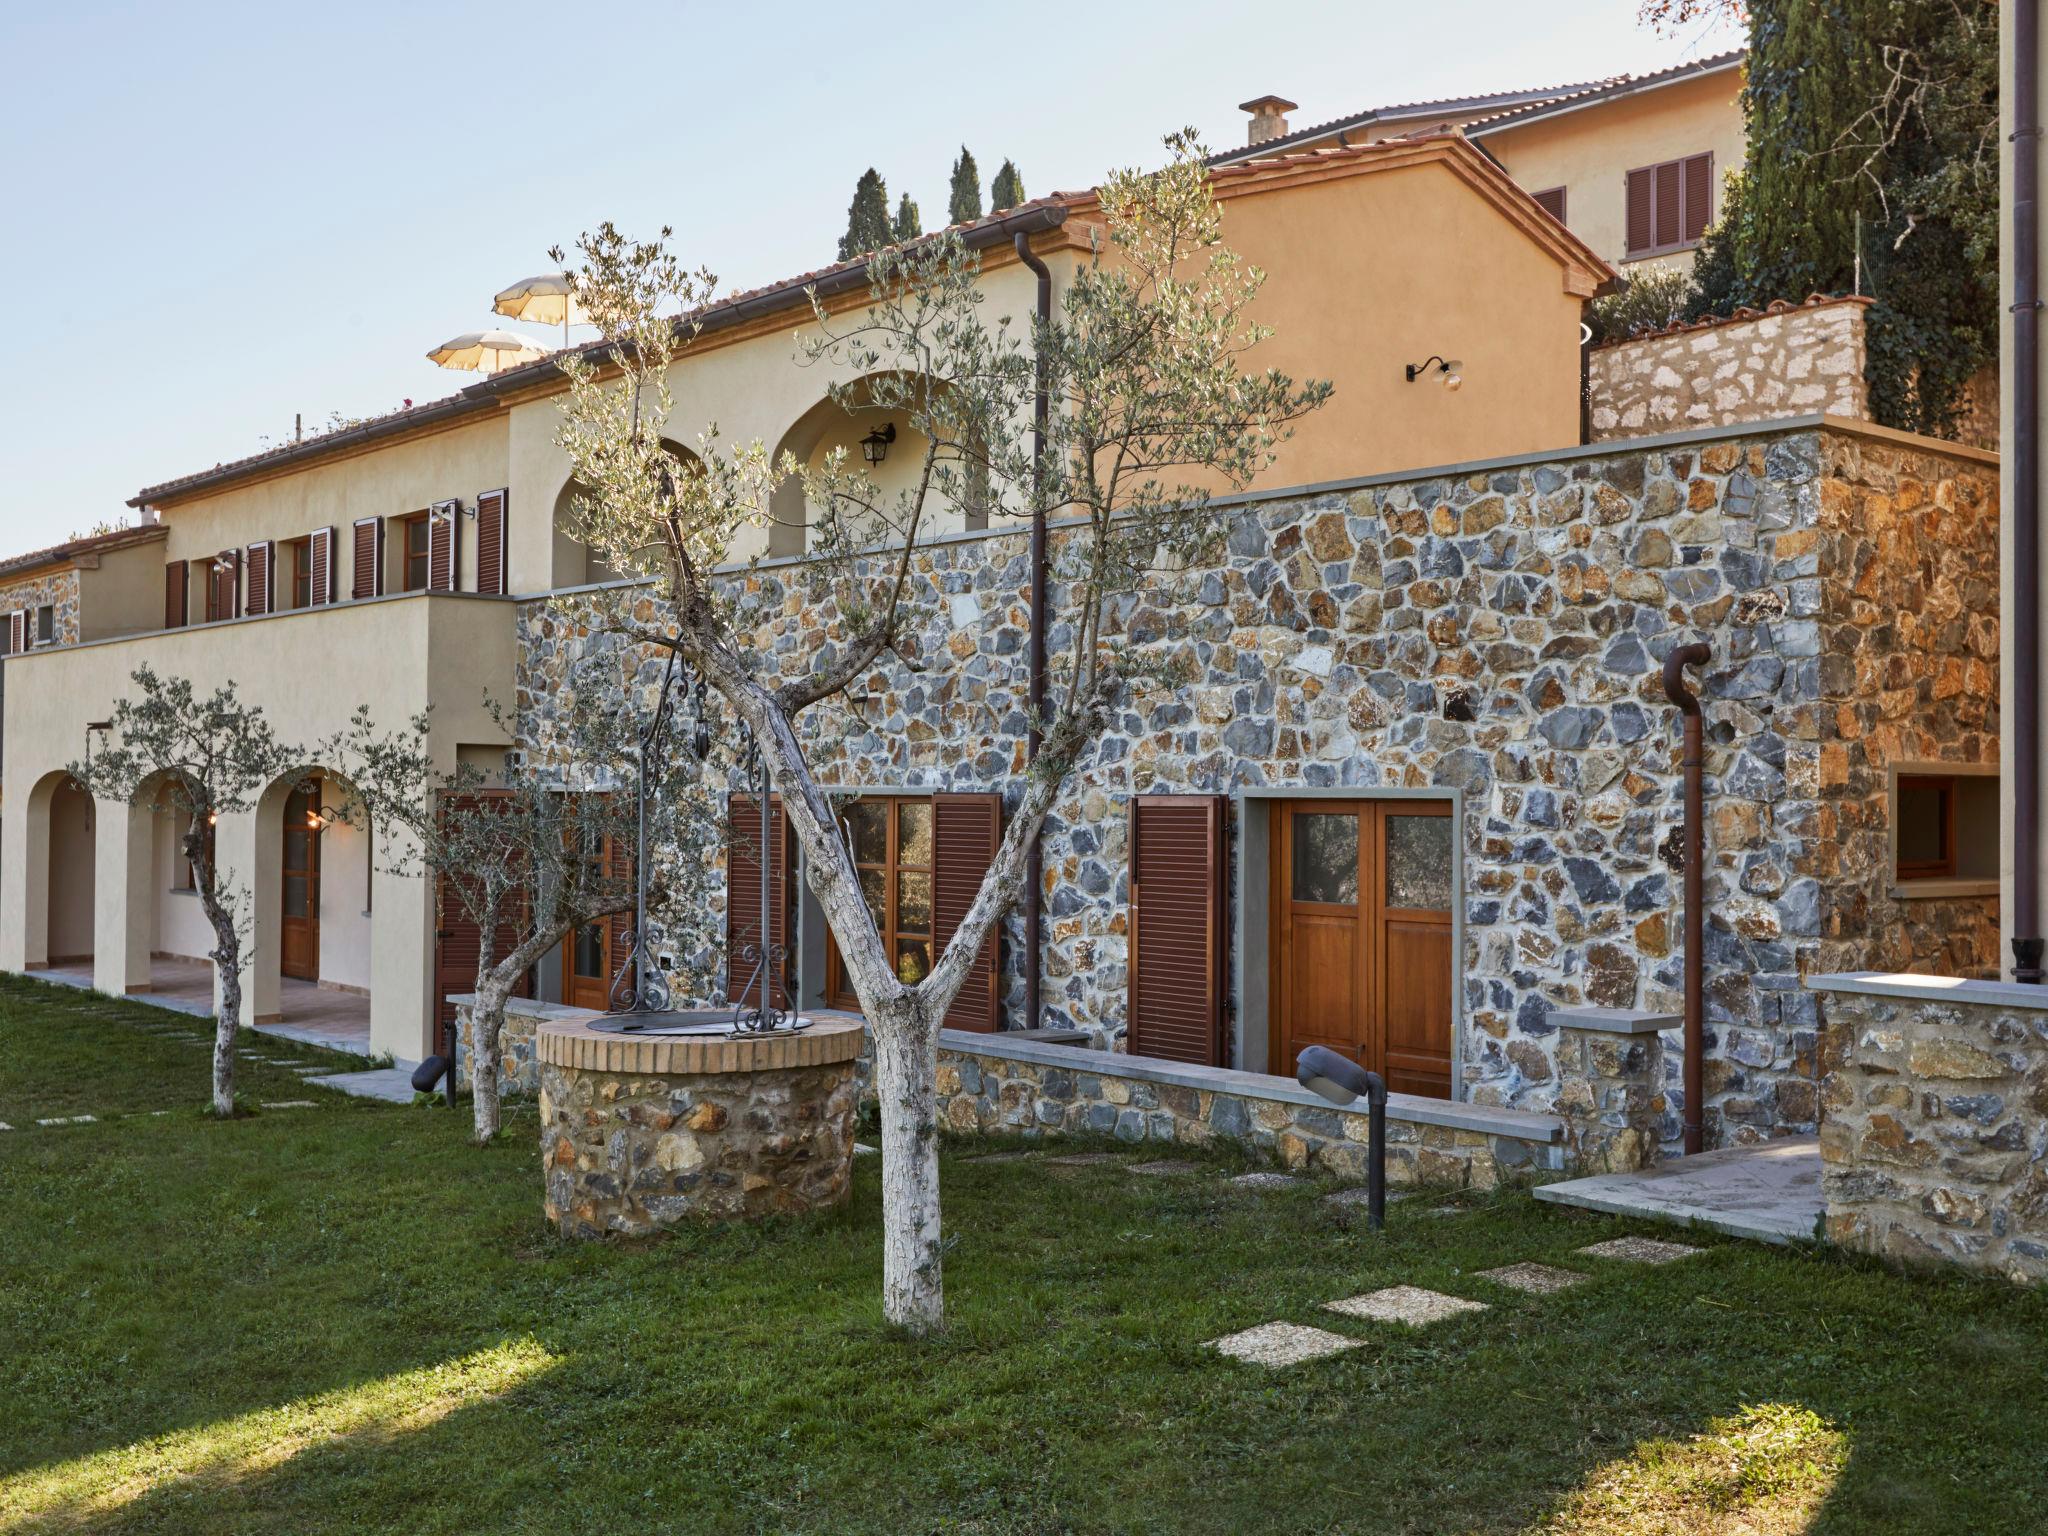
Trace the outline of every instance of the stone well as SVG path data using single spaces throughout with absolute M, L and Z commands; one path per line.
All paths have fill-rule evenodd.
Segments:
M 566 1236 L 642 1235 L 696 1219 L 727 1219 L 823 1209 L 842 1203 L 849 1194 L 856 1099 L 855 1065 L 865 1033 L 858 1020 L 820 1019 L 800 1033 L 765 1038 L 681 1036 L 636 1038 L 597 1032 L 581 1019 L 541 1020 L 536 1031 L 545 1211 Z

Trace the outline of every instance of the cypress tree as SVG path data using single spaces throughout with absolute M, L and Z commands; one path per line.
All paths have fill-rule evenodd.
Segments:
M 963 145 L 951 173 L 948 210 L 949 224 L 973 223 L 983 216 L 982 192 L 977 165 L 970 151 Z
M 1000 212 L 1018 206 L 1027 199 L 1021 176 L 1012 162 L 1006 158 L 991 185 L 990 192 L 991 212 Z
M 892 233 L 885 184 L 875 169 L 871 166 L 860 177 L 849 209 L 847 229 L 839 244 L 838 259 L 844 261 L 879 249 L 891 243 Z
M 894 243 L 901 244 L 917 238 L 922 234 L 921 221 L 918 205 L 905 194 L 901 195 L 892 225 L 891 234 Z

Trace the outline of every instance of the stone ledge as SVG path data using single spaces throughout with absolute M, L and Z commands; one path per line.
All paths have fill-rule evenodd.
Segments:
M 584 1020 L 593 1015 L 578 1009 L 579 1018 L 547 1020 L 536 1031 L 536 1056 L 543 1065 L 586 1071 L 663 1076 L 709 1075 L 787 1070 L 852 1061 L 860 1054 L 864 1033 L 860 1025 L 841 1019 L 818 1020 L 801 1033 L 763 1037 L 691 1036 L 638 1037 L 594 1031 Z
M 1620 1034 L 1654 1034 L 1670 1029 L 1683 1027 L 1683 1015 L 1643 1010 L 1588 1006 L 1552 1010 L 1548 1016 L 1551 1023 L 1560 1027 Z
M 2048 1010 L 2048 987 L 1908 973 L 1853 972 L 1816 975 L 1805 978 L 1804 987 L 1815 992 L 1895 998 L 1913 1001 L 1999 1008 L 2017 1007 Z
M 1152 1083 L 1323 1109 L 1335 1108 L 1328 1101 L 1288 1079 L 1265 1074 L 1147 1059 L 1114 1052 L 1007 1038 L 1005 1034 L 941 1030 L 941 1050 L 1066 1069 L 1096 1076 Z M 1547 1144 L 1561 1142 L 1564 1134 L 1563 1120 L 1553 1115 L 1438 1100 L 1397 1093 L 1388 1095 L 1388 1120 L 1442 1127 Z

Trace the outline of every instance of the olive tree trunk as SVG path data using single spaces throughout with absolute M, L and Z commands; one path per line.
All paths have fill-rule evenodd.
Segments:
M 497 1137 L 502 1124 L 501 1043 L 506 1006 L 521 976 L 550 948 L 561 942 L 568 928 L 531 935 L 503 959 L 481 969 L 477 978 L 470 1023 L 472 1051 L 472 1094 L 475 1142 L 480 1146 Z
M 222 904 L 209 879 L 201 884 L 201 906 L 215 935 L 215 947 L 209 957 L 215 964 L 219 995 L 212 1067 L 212 1112 L 225 1119 L 235 1114 L 235 1049 L 242 1008 L 241 939 L 232 913 Z

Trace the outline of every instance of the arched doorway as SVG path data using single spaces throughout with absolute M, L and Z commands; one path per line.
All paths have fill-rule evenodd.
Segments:
M 39 905 L 43 919 L 41 964 L 56 969 L 83 969 L 89 974 L 95 950 L 95 806 L 91 795 L 66 772 L 49 774 L 32 790 L 30 848 L 31 918 Z M 30 965 L 37 965 L 32 920 Z M 43 857 L 35 859 L 39 841 Z
M 559 588 L 598 584 L 621 579 L 627 574 L 608 564 L 578 538 L 578 500 L 586 493 L 582 483 L 572 476 L 558 492 L 551 515 L 553 587 Z M 702 462 L 698 455 L 678 441 L 663 438 L 662 445 L 686 471 L 694 468 L 700 471 Z
M 254 840 L 252 990 L 256 1023 L 273 1024 L 357 1050 L 367 1049 L 373 966 L 373 835 L 345 778 L 321 765 L 309 765 L 277 778 L 257 799 L 253 820 Z
M 857 382 L 851 409 L 830 396 L 809 408 L 784 434 L 773 455 L 779 464 L 786 453 L 807 469 L 820 470 L 835 450 L 843 449 L 851 465 L 865 466 L 885 509 L 917 485 L 930 440 L 914 428 L 901 408 L 859 403 L 867 396 L 872 379 Z M 778 485 L 771 498 L 768 552 L 771 556 L 804 554 L 815 518 L 800 481 L 792 479 Z M 985 485 L 978 493 L 971 488 L 967 506 L 938 506 L 936 521 L 927 521 L 925 535 L 985 528 L 988 521 L 988 498 Z M 882 455 L 881 463 L 868 463 L 863 441 L 874 434 L 887 439 L 877 445 Z M 888 528 L 879 525 L 872 534 L 877 541 L 888 538 Z

